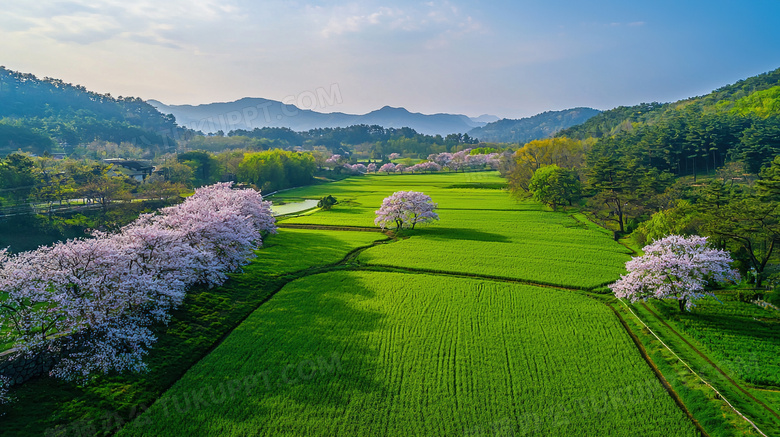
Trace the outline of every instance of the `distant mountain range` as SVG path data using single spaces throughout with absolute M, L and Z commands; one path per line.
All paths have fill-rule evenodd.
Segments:
M 346 127 L 359 124 L 378 125 L 388 128 L 396 128 L 409 127 L 420 133 L 431 135 L 445 135 L 453 133 L 464 133 L 498 119 L 495 115 L 485 115 L 475 118 L 471 118 L 464 115 L 443 113 L 431 114 L 412 113 L 404 108 L 385 107 L 362 115 L 341 113 L 342 112 L 325 113 L 304 109 L 278 101 L 260 98 L 245 98 L 232 102 L 203 104 L 199 105 L 167 105 L 155 100 L 146 101 L 164 114 L 173 114 L 178 124 L 203 133 L 225 132 L 240 129 L 251 130 L 255 128 L 272 127 L 286 127 L 298 132 L 318 128 Z
M 549 111 L 530 117 L 519 119 L 504 119 L 492 122 L 482 127 L 474 128 L 467 133 L 471 136 L 486 142 L 509 142 L 522 144 L 532 140 L 550 137 L 561 130 L 583 123 L 592 117 L 598 115 L 601 111 L 585 107 L 576 108 L 558 111 Z

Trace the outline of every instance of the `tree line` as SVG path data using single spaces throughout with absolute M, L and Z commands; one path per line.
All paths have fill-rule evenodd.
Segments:
M 62 151 L 63 144 L 74 145 L 91 142 L 97 139 L 119 143 L 123 141 L 132 142 L 143 147 L 159 151 L 175 147 L 176 143 L 174 139 L 181 135 L 183 130 L 177 126 L 174 116 L 162 114 L 142 99 L 134 97 L 119 97 L 88 91 L 85 87 L 46 77 L 41 79 L 31 74 L 22 73 L 0 67 L 0 151 L 6 153 L 20 149 L 38 154 L 47 152 Z
M 241 137 L 262 140 L 276 147 L 288 149 L 299 147 L 310 149 L 319 147 L 336 154 L 354 154 L 369 159 L 380 159 L 392 153 L 398 153 L 407 157 L 422 158 L 434 153 L 453 152 L 477 144 L 478 140 L 466 134 L 428 135 L 417 133 L 413 128 L 386 128 L 376 125 L 355 125 L 342 128 L 318 128 L 303 132 L 295 132 L 287 128 L 256 128 L 252 130 L 237 130 L 229 132 L 228 137 Z

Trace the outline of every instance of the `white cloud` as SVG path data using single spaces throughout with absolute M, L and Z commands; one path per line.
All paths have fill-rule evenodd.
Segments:
M 81 44 L 89 44 L 118 38 L 171 47 L 180 47 L 188 42 L 172 40 L 165 32 L 175 28 L 185 28 L 219 21 L 226 17 L 235 16 L 239 9 L 228 0 L 173 0 L 165 1 L 143 0 L 128 1 L 120 0 L 69 0 L 67 1 L 15 2 L 7 5 L 6 13 L 15 21 L 23 24 L 7 30 L 24 33 L 33 36 L 41 36 L 63 42 L 73 42 Z
M 362 4 L 354 4 L 346 6 L 335 6 L 329 10 L 322 7 L 310 9 L 316 21 L 318 16 L 328 16 L 327 20 L 321 28 L 320 34 L 327 38 L 363 33 L 378 32 L 401 32 L 418 35 L 424 47 L 437 48 L 447 45 L 451 40 L 459 38 L 469 33 L 482 30 L 483 26 L 470 16 L 462 13 L 459 8 L 445 1 L 443 2 L 430 2 L 402 7 L 382 7 L 367 8 Z

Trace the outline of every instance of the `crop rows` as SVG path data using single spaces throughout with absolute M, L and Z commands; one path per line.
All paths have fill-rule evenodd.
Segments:
M 599 286 L 615 280 L 622 273 L 621 263 L 626 261 L 625 255 L 578 247 L 565 248 L 558 245 L 548 245 L 542 244 L 528 245 L 473 241 L 466 240 L 455 243 L 443 241 L 429 241 L 411 238 L 388 245 L 378 246 L 364 252 L 358 259 L 365 264 L 437 271 L 473 275 L 483 275 L 508 278 L 545 284 L 587 289 Z
M 211 348 L 215 341 L 225 335 L 275 290 L 281 281 L 275 277 L 317 266 L 338 262 L 351 250 L 386 237 L 380 233 L 366 232 L 338 232 L 289 229 L 280 229 L 278 234 L 267 237 L 253 262 L 243 267 L 243 273 L 231 274 L 231 280 L 222 286 L 213 288 L 199 287 L 192 291 L 185 302 L 165 328 L 161 329 L 158 341 L 149 354 L 150 372 L 141 374 L 107 376 L 96 383 L 83 386 L 66 384 L 52 378 L 38 378 L 13 390 L 13 395 L 19 399 L 0 420 L 0 435 L 9 437 L 55 435 L 60 436 L 84 436 L 103 435 L 103 430 L 117 428 L 132 418 L 153 401 L 183 373 Z M 199 431 L 192 436 L 210 435 Z M 172 431 L 171 435 L 184 435 Z M 90 429 L 98 430 L 91 434 Z
M 687 334 L 701 344 L 723 369 L 733 376 L 752 384 L 772 387 L 776 390 L 780 390 L 780 319 L 776 311 L 764 309 L 754 304 L 739 302 L 733 294 L 718 293 L 718 301 L 711 299 L 700 301 L 691 313 L 679 313 L 672 304 L 665 302 L 653 302 L 651 308 L 673 324 L 675 328 Z
M 330 231 L 299 229 L 288 229 L 280 228 L 277 234 L 265 240 L 264 248 L 256 252 L 258 257 L 246 268 L 270 275 L 280 275 L 326 264 L 330 264 L 340 261 L 348 252 L 359 247 L 370 245 L 372 242 L 386 238 L 383 234 L 370 232 L 358 232 Z
M 123 430 L 119 436 L 148 435 L 487 435 L 672 436 L 697 435 L 693 426 L 663 390 L 609 309 L 583 296 L 555 290 L 477 280 L 392 273 L 334 272 L 301 279 L 289 284 L 253 314 L 213 352 L 196 365 L 140 418 Z
M 532 211 L 459 211 L 441 211 L 441 222 L 416 230 L 410 238 L 387 245 L 372 248 L 362 253 L 359 260 L 367 264 L 441 271 L 464 274 L 497 276 L 547 284 L 583 288 L 591 288 L 616 280 L 624 270 L 623 265 L 630 257 L 627 249 L 611 240 L 608 235 L 584 228 L 567 215 Z

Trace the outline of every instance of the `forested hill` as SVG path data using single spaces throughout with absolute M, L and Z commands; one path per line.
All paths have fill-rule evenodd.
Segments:
M 755 101 L 761 94 L 753 95 L 780 85 L 780 68 L 773 71 L 742 80 L 730 85 L 725 86 L 705 95 L 682 100 L 672 103 L 643 103 L 633 106 L 621 106 L 610 110 L 604 111 L 581 124 L 560 131 L 557 136 L 564 136 L 576 139 L 584 139 L 590 137 L 599 138 L 603 136 L 613 135 L 622 131 L 630 130 L 638 124 L 655 124 L 676 116 L 683 110 L 691 106 L 705 113 L 719 113 L 740 112 L 744 114 L 751 111 L 744 111 L 746 105 L 755 106 Z M 777 89 L 773 92 L 777 96 Z M 754 95 L 751 99 L 746 97 Z
M 519 119 L 502 119 L 474 129 L 467 133 L 472 137 L 478 138 L 483 141 L 496 142 L 525 143 L 532 140 L 550 137 L 560 130 L 583 123 L 600 113 L 599 110 L 583 107 L 579 107 L 560 111 L 549 111 L 525 118 Z
M 143 148 L 159 148 L 170 144 L 165 137 L 172 136 L 177 128 L 174 117 L 163 114 L 139 98 L 129 97 L 113 97 L 109 94 L 101 94 L 89 91 L 84 87 L 48 77 L 41 79 L 31 74 L 16 72 L 0 66 L 0 156 L 19 149 L 40 154 L 59 150 L 62 144 L 74 145 L 97 140 L 116 142 L 132 142 Z
M 708 171 L 723 166 L 727 161 L 742 162 L 750 173 L 755 173 L 780 153 L 780 68 L 718 89 L 709 94 L 672 103 L 645 103 L 630 107 L 620 107 L 601 113 L 582 124 L 559 132 L 557 136 L 576 139 L 599 138 L 597 146 L 601 153 L 614 153 L 636 159 L 639 164 L 680 175 Z

